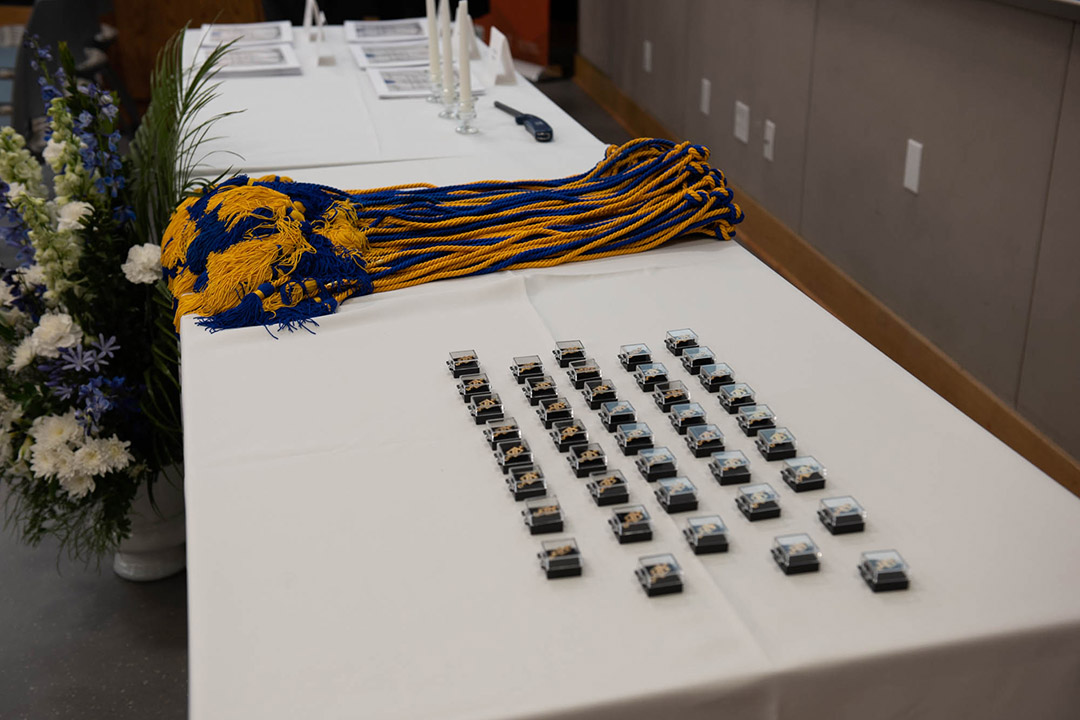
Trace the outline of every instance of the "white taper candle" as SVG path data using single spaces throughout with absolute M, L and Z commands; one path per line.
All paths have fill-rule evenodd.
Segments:
M 470 56 L 470 35 L 473 31 L 470 17 L 468 13 L 468 0 L 460 0 L 457 11 L 457 26 L 459 38 L 458 49 L 459 84 L 460 109 L 462 113 L 473 112 L 473 99 L 471 87 Z
M 439 75 L 440 70 L 437 32 L 436 11 L 435 0 L 426 0 L 426 15 L 428 35 L 429 65 L 429 74 L 433 82 Z

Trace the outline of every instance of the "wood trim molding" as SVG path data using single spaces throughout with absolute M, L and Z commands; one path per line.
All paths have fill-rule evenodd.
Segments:
M 747 218 L 738 228 L 739 242 L 815 302 L 1010 447 L 1076 495 L 1080 496 L 1080 463 L 900 317 L 759 204 L 754 198 L 730 183 Z M 575 82 L 634 136 L 676 138 L 653 117 L 637 105 L 594 65 L 579 55 L 575 59 Z

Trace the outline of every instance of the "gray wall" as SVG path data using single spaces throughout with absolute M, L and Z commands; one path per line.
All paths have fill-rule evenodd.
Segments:
M 713 160 L 733 181 L 1068 450 L 1080 458 L 1080 224 L 1080 33 L 1074 19 L 985 0 L 581 0 L 579 52 L 674 133 L 713 148 Z M 924 144 L 918 195 L 901 186 L 908 138 Z M 733 137 L 735 100 L 751 107 L 750 139 L 746 145 Z M 762 157 L 764 120 L 776 123 L 775 160 Z M 707 115 L 700 107 L 702 77 L 712 84 Z M 652 43 L 652 72 L 643 71 L 642 45 Z

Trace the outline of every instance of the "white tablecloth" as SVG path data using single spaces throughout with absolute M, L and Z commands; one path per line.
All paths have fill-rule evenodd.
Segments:
M 185 319 L 182 332 L 187 504 L 192 718 L 863 718 L 1073 718 L 1080 708 L 1080 506 L 1079 501 L 926 388 L 737 246 L 697 239 L 643 255 L 444 282 L 350 301 L 311 334 L 245 329 L 209 335 Z M 728 554 L 695 557 L 679 535 L 683 517 L 666 515 L 558 367 L 548 368 L 587 426 L 630 480 L 632 499 L 653 511 L 657 537 L 650 543 L 618 546 L 580 480 L 574 479 L 506 370 L 514 355 L 543 355 L 560 339 L 580 339 L 701 491 L 701 513 L 718 512 L 730 526 L 733 546 Z M 477 426 L 472 425 L 443 364 L 449 350 L 474 349 L 538 456 L 586 559 L 582 578 L 547 581 L 534 557 L 544 536 L 529 536 Z M 769 481 L 781 494 L 783 517 L 751 524 L 733 506 L 737 486 L 719 487 L 615 359 L 619 344 L 647 342 L 753 464 L 756 479 Z M 711 397 L 662 349 L 665 330 L 690 326 L 735 370 L 830 471 L 827 490 L 795 495 Z M 504 151 L 474 157 L 288 170 L 296 179 L 362 187 L 412 180 L 442 181 L 579 173 L 601 157 L 601 147 L 539 146 L 517 127 L 498 141 Z M 860 551 L 897 548 L 912 566 L 913 587 L 904 593 L 872 594 L 854 571 Z M 637 557 L 672 551 L 687 571 L 684 594 L 648 599 L 632 576 Z M 820 573 L 787 578 L 768 557 L 774 535 L 808 531 L 824 551 Z M 813 516 L 820 497 L 853 494 L 870 511 L 866 533 L 832 537 Z M 533 90 L 527 102 L 546 118 L 555 114 Z M 310 142 L 312 167 L 327 148 Z
M 439 106 L 417 99 L 378 99 L 368 73 L 358 68 L 343 39 L 341 26 L 327 27 L 327 47 L 336 60 L 333 66 L 319 66 L 316 50 L 303 32 L 295 32 L 295 46 L 303 71 L 302 75 L 279 77 L 222 77 L 219 97 L 207 105 L 199 119 L 233 111 L 243 111 L 218 120 L 204 149 L 209 155 L 200 171 L 211 177 L 225 169 L 254 173 L 272 173 L 295 167 L 317 167 L 438 158 L 493 156 L 504 152 L 535 153 L 537 142 L 508 115 L 492 106 L 495 99 L 526 113 L 538 114 L 551 125 L 561 152 L 574 147 L 588 151 L 596 142 L 591 134 L 519 76 L 517 85 L 497 85 L 486 81 L 487 93 L 476 98 L 478 135 L 464 136 L 453 131 L 458 121 L 438 118 Z M 193 29 L 185 35 L 185 58 L 191 62 L 202 34 Z M 487 75 L 481 61 L 472 61 L 473 72 L 480 79 Z

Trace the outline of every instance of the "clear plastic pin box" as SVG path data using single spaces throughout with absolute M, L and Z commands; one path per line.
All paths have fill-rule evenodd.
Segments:
M 727 552 L 729 548 L 728 529 L 719 515 L 707 515 L 689 518 L 682 533 L 695 554 L 707 554 Z
M 522 386 L 522 391 L 526 398 L 532 406 L 536 406 L 539 402 L 545 398 L 554 397 L 558 395 L 558 388 L 553 378 L 548 375 L 539 375 L 526 378 Z
M 783 461 L 781 468 L 781 477 L 792 490 L 799 492 L 821 489 L 825 487 L 826 481 L 826 468 L 812 456 L 798 456 Z
M 559 396 L 554 398 L 542 400 L 536 410 L 538 416 L 546 429 L 550 430 L 555 422 L 563 420 L 568 420 L 573 418 L 573 409 L 565 397 Z
M 650 363 L 652 359 L 652 354 L 648 345 L 641 343 L 622 345 L 618 354 L 618 358 L 623 368 L 630 372 L 643 363 Z
M 484 395 L 475 395 L 469 401 L 468 407 L 470 414 L 473 418 L 476 425 L 485 424 L 493 420 L 497 420 L 503 418 L 503 407 L 501 399 L 497 392 Z
M 651 429 L 647 423 L 625 423 L 619 426 L 615 434 L 615 440 L 624 456 L 635 455 L 644 450 L 652 449 L 654 442 L 654 438 Z
M 723 451 L 725 447 L 725 437 L 718 426 L 706 423 L 690 426 L 686 431 L 685 442 L 696 458 L 707 457 L 716 452 Z
M 581 576 L 582 572 L 582 557 L 579 547 L 574 538 L 546 541 L 541 544 L 541 551 L 538 555 L 541 567 L 548 579 L 552 579 Z
M 576 477 L 583 478 L 593 472 L 602 471 L 607 468 L 606 456 L 601 446 L 595 442 L 586 444 L 574 446 L 569 449 L 567 460 Z
M 635 422 L 636 418 L 636 411 L 632 404 L 628 402 L 620 400 L 614 400 L 601 404 L 598 416 L 605 429 L 609 432 L 614 432 L 622 424 Z
M 690 401 L 690 394 L 685 384 L 681 381 L 676 380 L 658 384 L 652 392 L 653 401 L 661 411 L 665 413 L 669 412 L 674 405 L 682 404 Z
M 507 474 L 510 468 L 515 465 L 525 465 L 533 462 L 532 452 L 526 440 L 521 439 L 499 442 L 493 454 L 503 474 Z
M 688 328 L 672 330 L 667 331 L 664 342 L 667 349 L 671 354 L 677 357 L 681 355 L 686 349 L 698 346 L 698 336 L 694 331 Z
M 670 514 L 696 510 L 699 505 L 696 486 L 686 477 L 676 477 L 658 480 L 654 494 L 662 507 Z
M 800 533 L 775 537 L 771 553 L 774 560 L 784 573 L 788 575 L 819 571 L 821 553 L 817 546 L 808 534 Z
M 759 431 L 756 438 L 755 445 L 762 456 L 766 461 L 782 460 L 795 457 L 797 453 L 796 441 L 794 436 L 787 428 L 779 427 Z
M 634 372 L 634 378 L 640 389 L 647 392 L 651 392 L 655 387 L 661 383 L 669 382 L 668 372 L 665 366 L 661 363 L 644 363 L 637 366 Z
M 718 399 L 721 406 L 730 414 L 736 414 L 742 407 L 756 404 L 754 389 L 746 383 L 731 383 L 733 384 L 721 386 L 718 391 Z
M 600 472 L 591 473 L 586 487 L 597 506 L 605 506 L 625 503 L 629 501 L 629 484 L 620 470 L 608 470 Z
M 527 378 L 531 377 L 544 375 L 545 372 L 541 358 L 537 355 L 531 355 L 527 356 L 517 356 L 513 358 L 513 363 L 510 367 L 511 373 L 519 384 L 524 383 Z
M 587 428 L 579 418 L 555 422 L 549 434 L 558 452 L 565 452 L 574 446 L 589 443 Z
M 511 466 L 507 479 L 508 488 L 515 501 L 522 501 L 532 498 L 545 496 L 547 492 L 546 480 L 541 468 L 538 464 Z
M 666 447 L 661 447 L 641 450 L 635 462 L 637 469 L 646 481 L 651 482 L 665 478 L 677 476 L 675 455 Z
M 728 485 L 746 483 L 751 479 L 751 471 L 750 462 L 743 452 L 737 450 L 718 452 L 712 454 L 708 468 L 720 485 Z
M 598 410 L 603 403 L 617 400 L 617 392 L 614 383 L 604 377 L 599 379 L 586 381 L 582 393 L 584 399 L 589 406 L 591 410 Z
M 496 420 L 488 421 L 483 431 L 483 436 L 493 451 L 500 442 L 519 439 L 521 438 L 521 430 L 516 420 L 512 417 L 505 417 Z
M 749 521 L 756 521 L 779 517 L 781 513 L 778 493 L 767 483 L 759 483 L 738 488 L 736 499 L 736 506 Z
M 463 350 L 449 353 L 449 357 L 446 363 L 449 370 L 454 378 L 459 378 L 464 375 L 472 374 L 476 374 L 480 372 L 480 366 L 478 356 L 475 350 Z
M 672 554 L 660 554 L 640 557 L 638 566 L 635 570 L 635 574 L 647 595 L 651 597 L 668 594 L 681 593 L 683 589 L 683 571 Z
M 699 382 L 706 391 L 710 393 L 717 393 L 723 385 L 735 384 L 735 380 L 734 371 L 726 363 L 714 363 L 702 365 L 698 376 Z
M 568 372 L 568 378 L 575 388 L 579 390 L 583 388 L 586 381 L 597 379 L 601 378 L 601 370 L 596 361 L 591 358 L 586 358 L 583 360 L 571 362 Z
M 858 567 L 860 574 L 869 587 L 875 592 L 901 590 L 908 589 L 910 582 L 910 573 L 909 566 L 896 550 L 880 550 L 862 553 L 860 563 Z
M 558 500 L 555 496 L 548 496 L 525 501 L 525 508 L 522 512 L 523 519 L 531 534 L 540 534 L 562 532 L 564 528 L 564 516 Z
M 691 402 L 672 406 L 671 410 L 668 417 L 672 426 L 680 435 L 684 435 L 690 427 L 697 425 L 702 425 L 707 423 L 707 416 L 703 407 L 699 403 Z
M 491 393 L 491 388 L 487 374 L 480 373 L 473 375 L 465 375 L 460 378 L 457 385 L 457 389 L 464 403 L 468 403 L 473 396 L 478 395 Z
M 819 519 L 832 535 L 838 535 L 864 531 L 867 513 L 852 495 L 821 499 L 817 513 Z
M 736 419 L 739 426 L 747 437 L 754 437 L 760 430 L 776 427 L 776 417 L 768 405 L 751 405 L 740 406 L 737 411 Z
M 567 341 L 558 341 L 553 352 L 556 361 L 561 368 L 567 368 L 571 362 L 577 361 L 585 359 L 585 351 L 584 344 L 579 340 L 571 340 Z
M 614 510 L 608 522 L 619 543 L 624 544 L 648 541 L 652 540 L 653 534 L 650 515 L 643 505 L 633 505 Z
M 702 347 L 687 348 L 681 356 L 681 361 L 686 371 L 692 375 L 698 375 L 702 367 L 715 362 L 715 355 L 710 348 L 702 346 Z

